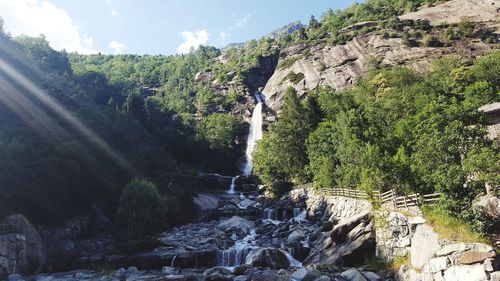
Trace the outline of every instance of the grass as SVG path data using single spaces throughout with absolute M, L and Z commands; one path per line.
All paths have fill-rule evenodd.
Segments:
M 365 267 L 372 270 L 377 272 L 384 271 L 390 271 L 395 273 L 399 270 L 401 266 L 409 264 L 409 257 L 407 256 L 398 256 L 400 257 L 395 257 L 395 259 L 391 261 L 387 261 L 383 259 L 377 258 L 375 257 L 367 258 L 365 262 Z
M 295 62 L 303 58 L 304 57 L 300 55 L 285 59 L 279 63 L 278 67 L 279 69 L 283 69 L 291 67 Z
M 479 242 L 489 244 L 489 242 L 480 235 L 471 231 L 469 227 L 466 222 L 457 218 L 453 217 L 442 210 L 441 209 L 428 206 L 424 206 L 422 210 L 426 218 L 431 225 L 441 238 L 453 241 L 470 242 Z

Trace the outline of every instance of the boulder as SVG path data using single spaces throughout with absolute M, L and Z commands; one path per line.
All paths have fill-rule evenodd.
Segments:
M 255 203 L 255 201 L 248 199 L 244 199 L 237 204 L 240 209 L 247 209 L 249 207 L 254 205 Z
M 475 264 L 473 265 L 454 265 L 448 268 L 444 273 L 444 280 L 449 281 L 461 281 L 465 280 L 470 281 L 480 281 L 487 280 L 488 278 L 482 264 Z
M 302 267 L 294 272 L 294 273 L 290 275 L 291 280 L 302 281 L 312 281 L 316 280 L 322 276 L 321 272 L 315 269 L 309 269 Z
M 274 248 L 261 248 L 251 251 L 246 259 L 247 263 L 253 266 L 261 267 L 265 267 L 273 269 L 277 269 L 286 268 L 290 267 L 290 263 L 287 256 L 282 250 Z
M 496 257 L 494 252 L 469 251 L 467 251 L 462 254 L 458 260 L 459 264 L 468 264 L 481 263 L 488 258 Z
M 485 271 L 490 272 L 499 271 L 500 269 L 500 259 L 491 258 L 487 258 L 483 263 L 483 267 Z
M 280 280 L 280 276 L 278 275 L 276 271 L 270 270 L 266 270 L 262 272 L 258 272 L 252 276 L 252 281 L 276 281 Z
M 120 280 L 125 279 L 126 277 L 126 269 L 124 268 L 119 268 L 115 273 L 115 277 Z
M 1 224 L 10 224 L 15 227 L 14 231 L 0 236 L 0 279 L 6 278 L 8 274 L 12 273 L 13 268 L 16 268 L 16 272 L 23 274 L 32 274 L 38 272 L 47 263 L 47 253 L 45 245 L 35 227 L 23 215 L 17 214 L 9 215 Z
M 354 269 L 350 269 L 342 273 L 341 272 L 341 276 L 349 281 L 368 281 L 358 270 L 353 268 Z
M 249 234 L 250 230 L 254 228 L 255 228 L 255 223 L 245 219 L 238 216 L 233 216 L 233 217 L 218 224 L 218 228 L 225 231 L 234 230 L 239 234 L 237 235 L 245 235 Z
M 126 271 L 126 275 L 129 276 L 134 275 L 139 273 L 139 271 L 137 267 L 128 267 Z
M 439 250 L 440 246 L 438 240 L 438 235 L 434 232 L 432 227 L 426 224 L 422 224 L 417 226 L 416 231 L 412 238 L 411 243 L 411 263 L 414 268 L 421 269 L 428 260 L 433 257 L 435 253 Z
M 23 277 L 19 274 L 10 274 L 8 277 L 8 281 L 18 281 L 23 279 Z
M 361 271 L 361 274 L 369 281 L 383 281 L 384 279 L 380 277 L 380 276 L 373 272 L 369 271 Z
M 308 257 L 304 260 L 304 264 L 319 264 L 317 265 L 329 264 L 349 266 L 354 266 L 362 264 L 366 256 L 375 255 L 375 240 L 374 233 L 372 229 L 372 223 L 370 211 L 369 210 L 357 215 L 351 217 L 338 223 L 331 231 L 320 233 L 320 237 L 314 243 L 314 247 L 311 251 Z
M 203 273 L 204 278 L 205 276 L 205 280 L 231 280 L 230 277 L 232 276 L 232 272 L 227 268 L 218 266 L 219 267 L 215 267 L 205 270 Z
M 162 269 L 162 274 L 165 275 L 178 275 L 182 272 L 180 270 L 174 267 L 164 266 Z

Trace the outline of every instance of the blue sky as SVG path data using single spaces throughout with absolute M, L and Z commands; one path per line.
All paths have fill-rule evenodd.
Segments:
M 44 0 L 0 0 L 0 16 L 5 20 L 5 29 L 13 35 L 25 34 L 34 36 L 44 33 L 53 48 L 84 53 L 93 53 L 97 52 L 110 53 L 157 54 L 172 54 L 186 52 L 191 48 L 200 44 L 221 47 L 228 43 L 241 42 L 260 37 L 292 21 L 300 20 L 305 24 L 312 14 L 318 18 L 329 8 L 338 9 L 350 6 L 355 0 L 188 0 Z

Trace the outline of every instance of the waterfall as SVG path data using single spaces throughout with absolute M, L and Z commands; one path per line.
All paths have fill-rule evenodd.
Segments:
M 228 249 L 224 250 L 219 253 L 219 260 L 218 264 L 221 266 L 232 267 L 241 265 L 245 264 L 247 255 L 255 248 L 254 242 L 256 235 L 255 229 L 252 229 L 249 234 L 242 239 L 238 241 L 236 241 L 234 246 Z M 237 237 L 234 238 L 237 239 Z
M 230 194 L 235 194 L 235 187 L 236 177 L 232 177 L 230 186 L 228 191 L 226 192 Z
M 242 166 L 240 170 L 245 175 L 251 175 L 253 167 L 252 160 L 252 153 L 255 147 L 256 142 L 261 139 L 263 134 L 262 129 L 263 118 L 262 115 L 262 110 L 264 101 L 262 96 L 258 91 L 254 94 L 257 101 L 257 104 L 253 110 L 251 119 L 249 132 L 247 140 L 246 156 Z
M 174 255 L 173 259 L 171 261 L 170 267 L 174 267 L 175 260 L 177 257 L 177 255 Z

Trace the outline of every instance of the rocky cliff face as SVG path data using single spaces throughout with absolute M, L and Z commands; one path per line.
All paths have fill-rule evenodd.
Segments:
M 409 66 L 421 72 L 428 70 L 432 60 L 447 55 L 455 55 L 472 58 L 483 53 L 492 48 L 495 44 L 488 44 L 475 39 L 465 39 L 450 41 L 446 47 L 412 47 L 405 45 L 401 38 L 389 38 L 380 34 L 385 32 L 396 33 L 396 37 L 401 37 L 402 32 L 393 30 L 381 30 L 356 37 L 344 45 L 329 46 L 324 42 L 319 42 L 313 46 L 293 46 L 281 51 L 278 67 L 267 83 L 263 91 L 269 107 L 277 112 L 280 108 L 285 90 L 290 86 L 296 89 L 300 96 L 309 91 L 321 86 L 328 86 L 336 90 L 342 90 L 352 85 L 366 74 L 371 65 L 375 63 L 380 66 Z M 494 32 L 499 33 L 500 6 L 497 1 L 491 0 L 486 1 L 478 0 L 454 0 L 432 7 L 426 7 L 417 12 L 404 15 L 399 18 L 403 20 L 422 20 L 429 21 L 432 27 L 430 34 L 439 35 L 443 30 L 439 25 L 446 23 L 456 23 L 465 18 L 473 22 L 479 22 L 486 28 L 491 28 Z M 299 74 L 298 79 L 289 79 L 290 73 Z

